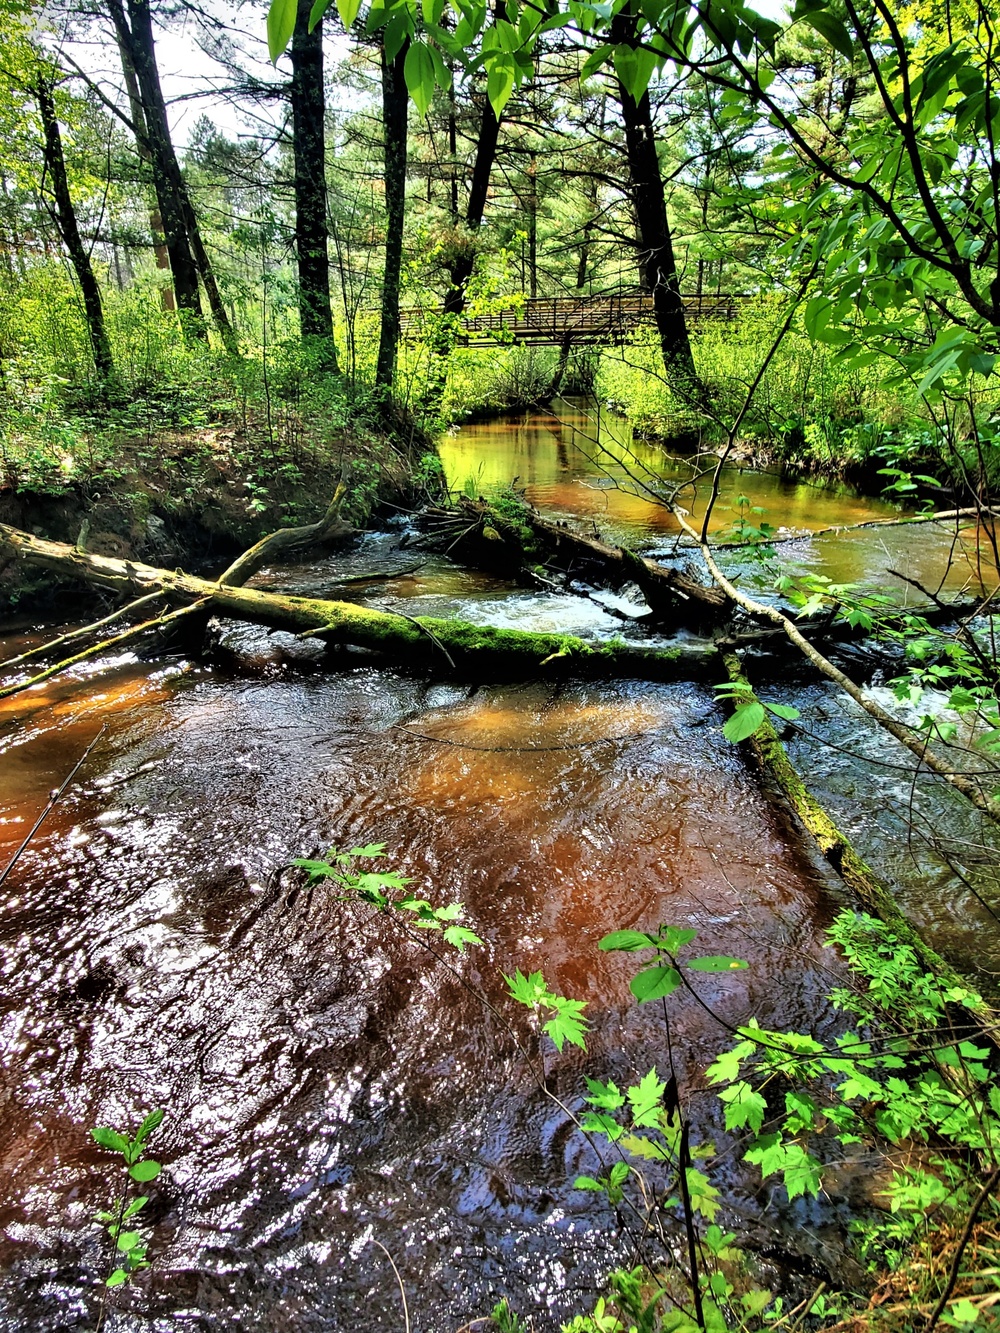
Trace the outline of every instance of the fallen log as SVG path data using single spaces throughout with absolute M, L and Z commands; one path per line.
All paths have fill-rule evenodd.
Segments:
M 793 763 L 770 719 L 766 717 L 756 732 L 744 742 L 763 775 L 780 793 L 798 821 L 812 837 L 825 860 L 864 909 L 887 926 L 902 941 L 912 947 L 926 970 L 945 985 L 962 986 L 968 982 L 928 944 L 900 910 L 890 889 L 863 859 L 848 838 L 808 788 Z M 721 658 L 729 682 L 750 689 L 741 661 L 734 653 L 722 653 Z M 974 1016 L 982 1030 L 989 1033 L 991 1044 L 996 1047 L 1000 1041 L 1000 1015 L 992 1010 Z
M 331 645 L 343 645 L 389 655 L 395 662 L 425 670 L 452 669 L 479 679 L 487 674 L 509 677 L 575 675 L 665 680 L 706 678 L 713 673 L 716 654 L 709 644 L 663 649 L 643 647 L 618 641 L 592 643 L 571 635 L 503 629 L 435 617 L 413 617 L 341 601 L 293 596 L 243 587 L 115 558 L 88 554 L 66 544 L 45 540 L 0 524 L 0 552 L 29 564 L 132 599 L 157 591 L 177 607 L 199 603 L 199 612 L 257 623 L 304 637 L 316 637 Z
M 685 571 L 659 565 L 627 549 L 581 533 L 561 522 L 545 519 L 525 503 L 509 511 L 482 500 L 460 499 L 452 509 L 437 509 L 424 520 L 437 528 L 450 552 L 474 565 L 525 570 L 544 562 L 556 562 L 561 573 L 579 578 L 589 577 L 615 588 L 634 581 L 639 587 L 655 616 L 666 620 L 715 624 L 727 615 L 727 598 L 716 586 L 703 583 Z

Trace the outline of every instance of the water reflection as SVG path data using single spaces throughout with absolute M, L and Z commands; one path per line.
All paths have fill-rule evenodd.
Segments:
M 449 486 L 481 492 L 515 483 L 541 509 L 595 518 L 611 534 L 648 537 L 679 530 L 669 510 L 651 500 L 644 489 L 665 482 L 679 485 L 716 464 L 714 454 L 688 460 L 670 458 L 660 446 L 634 437 L 627 421 L 583 400 L 556 400 L 551 412 L 533 412 L 463 426 L 447 435 L 438 446 Z M 831 525 L 849 524 L 896 513 L 892 505 L 860 496 L 845 486 L 788 480 L 772 474 L 727 467 L 712 527 L 715 532 L 730 526 L 738 515 L 737 500 L 742 495 L 764 510 L 763 518 L 774 526 L 807 531 Z M 694 488 L 685 485 L 678 502 L 697 518 L 710 490 L 710 480 L 704 477 Z

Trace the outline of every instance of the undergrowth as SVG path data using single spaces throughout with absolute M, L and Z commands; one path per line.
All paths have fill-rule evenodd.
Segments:
M 1000 1087 L 996 1084 L 994 1015 L 975 990 L 927 975 L 914 950 L 873 917 L 843 910 L 829 929 L 829 943 L 847 960 L 849 982 L 829 996 L 847 1022 L 831 1042 L 807 1032 L 766 1030 L 753 1020 L 730 1032 L 703 1076 L 716 1092 L 734 1150 L 767 1181 L 778 1182 L 790 1201 L 801 1195 L 822 1203 L 824 1176 L 853 1157 L 877 1168 L 880 1204 L 852 1222 L 854 1254 L 870 1275 L 866 1290 L 839 1289 L 835 1275 L 798 1298 L 774 1293 L 760 1278 L 756 1260 L 726 1223 L 727 1203 L 712 1177 L 717 1145 L 698 1140 L 674 1066 L 670 1003 L 677 992 L 712 1012 L 698 990 L 698 977 L 744 970 L 740 959 L 697 952 L 695 928 L 670 924 L 614 932 L 600 941 L 600 950 L 635 956 L 632 998 L 663 1015 L 663 1058 L 624 1086 L 588 1074 L 582 1114 L 558 1099 L 547 1073 L 548 1050 L 571 1044 L 586 1052 L 590 1025 L 586 1002 L 554 993 L 540 971 L 504 976 L 510 1011 L 497 1006 L 447 959 L 484 946 L 457 902 L 434 906 L 406 877 L 380 866 L 385 845 L 372 844 L 293 863 L 313 885 L 323 884 L 350 909 L 357 905 L 387 918 L 474 994 L 510 1036 L 536 1086 L 588 1139 L 599 1168 L 575 1178 L 575 1189 L 604 1196 L 632 1261 L 610 1272 L 602 1298 L 561 1325 L 563 1333 L 722 1333 L 726 1330 L 868 1330 L 886 1333 L 997 1328 L 1000 1293 L 1000 1156 Z M 106 1292 L 149 1264 L 153 1234 L 124 1227 L 148 1200 L 121 1198 L 99 1216 L 126 1262 L 108 1276 Z M 146 1119 L 134 1141 L 109 1129 L 94 1132 L 100 1145 L 123 1157 L 133 1180 L 153 1180 L 160 1166 L 144 1161 L 145 1135 L 160 1122 L 160 1112 Z M 502 1333 L 534 1333 L 533 1318 L 502 1301 L 468 1328 L 491 1326 Z

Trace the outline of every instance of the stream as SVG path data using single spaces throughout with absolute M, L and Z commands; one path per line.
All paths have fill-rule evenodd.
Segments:
M 333 670 L 319 644 L 227 623 L 212 664 L 121 653 L 0 703 L 0 867 L 103 724 L 94 752 L 5 882 L 0 903 L 0 1330 L 92 1330 L 107 1256 L 92 1215 L 118 1192 L 119 1180 L 88 1128 L 134 1124 L 153 1105 L 168 1112 L 154 1146 L 166 1169 L 151 1191 L 152 1270 L 113 1298 L 107 1330 L 402 1330 L 402 1305 L 388 1250 L 404 1284 L 413 1333 L 453 1333 L 505 1296 L 544 1333 L 591 1306 L 610 1266 L 632 1260 L 632 1243 L 600 1196 L 572 1189 L 575 1175 L 600 1168 L 574 1121 L 539 1088 L 518 1046 L 539 1050 L 526 1018 L 506 1000 L 501 972 L 541 970 L 554 991 L 588 1001 L 589 1052 L 544 1044 L 544 1082 L 575 1115 L 584 1110 L 584 1075 L 624 1082 L 667 1064 L 662 1012 L 636 1007 L 627 988 L 635 960 L 596 949 L 608 930 L 693 924 L 699 951 L 745 958 L 746 971 L 698 976 L 700 998 L 730 1026 L 750 1019 L 824 1035 L 844 1025 L 824 996 L 845 974 L 822 934 L 846 892 L 721 734 L 722 717 L 707 686 L 636 683 L 431 684 L 354 655 Z M 1000 972 L 997 922 L 929 851 L 903 853 L 886 804 L 906 803 L 910 778 L 878 766 L 886 751 L 835 692 L 815 684 L 781 692 L 807 712 L 813 729 L 794 753 L 865 853 L 894 880 L 931 941 L 974 967 Z M 441 457 L 452 487 L 518 483 L 546 513 L 592 517 L 602 531 L 670 552 L 676 521 L 634 489 L 624 428 L 576 402 L 551 412 L 465 426 L 442 440 Z M 849 1271 L 845 1224 L 872 1196 L 871 1162 L 835 1167 L 820 1202 L 785 1203 L 782 1192 L 734 1160 L 701 1073 L 729 1037 L 705 1009 L 680 992 L 670 998 L 672 1055 L 696 1134 L 722 1150 L 708 1170 L 725 1203 L 720 1221 L 742 1234 L 774 1289 L 800 1276 Z M 263 571 L 257 580 L 295 592 L 359 598 L 378 607 L 601 637 L 646 633 L 583 596 L 531 591 L 424 554 L 420 569 L 368 584 L 342 581 L 414 566 L 403 523 L 312 565 Z M 942 575 L 953 538 L 928 524 L 809 539 L 809 530 L 893 516 L 889 505 L 834 487 L 733 471 L 723 478 L 721 528 L 745 493 L 775 526 L 800 535 L 780 557 L 835 579 L 885 586 L 887 563 L 923 581 Z M 460 900 L 484 945 L 442 963 L 386 919 L 281 871 L 293 858 L 371 842 L 435 904 Z M 51 626 L 0 629 L 2 659 L 52 636 Z M 640 466 L 671 480 L 660 451 L 637 443 Z M 976 552 L 946 586 L 975 579 Z

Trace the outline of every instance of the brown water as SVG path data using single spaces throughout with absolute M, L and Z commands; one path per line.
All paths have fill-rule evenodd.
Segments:
M 592 520 L 603 533 L 620 540 L 651 542 L 659 555 L 673 555 L 680 524 L 654 494 L 679 485 L 678 502 L 697 521 L 711 493 L 712 454 L 689 459 L 670 457 L 657 445 L 633 436 L 629 422 L 589 400 L 556 400 L 550 412 L 533 412 L 460 427 L 441 440 L 439 449 L 449 486 L 482 493 L 515 483 L 532 503 L 549 512 Z M 849 486 L 816 479 L 793 479 L 772 473 L 727 466 L 709 528 L 720 538 L 743 516 L 748 523 L 767 522 L 782 535 L 803 533 L 803 542 L 778 545 L 780 564 L 889 593 L 901 601 L 927 601 L 901 575 L 937 591 L 939 587 L 953 594 L 997 586 L 996 556 L 986 536 L 967 520 L 939 524 L 870 528 L 807 539 L 806 533 L 901 516 L 898 505 L 861 495 Z
M 591 517 L 606 531 L 631 537 L 655 537 L 680 530 L 674 515 L 648 494 L 665 486 L 682 486 L 677 501 L 697 519 L 711 489 L 712 454 L 689 459 L 671 458 L 660 446 L 634 437 L 628 422 L 586 400 L 556 400 L 550 413 L 535 412 L 462 426 L 441 439 L 439 450 L 448 484 L 455 489 L 472 488 L 481 493 L 516 482 L 531 502 L 548 511 Z M 711 527 L 716 532 L 731 525 L 739 515 L 738 498 L 743 495 L 765 511 L 756 517 L 786 529 L 807 531 L 897 514 L 893 505 L 859 496 L 847 486 L 788 480 L 777 475 L 727 467 Z M 695 484 L 691 480 L 708 467 L 709 475 Z
M 592 1149 L 532 1079 L 509 1031 L 472 991 L 503 1012 L 532 1051 L 537 1039 L 504 1001 L 500 971 L 541 968 L 553 989 L 587 1000 L 594 1029 L 589 1052 L 545 1050 L 547 1086 L 579 1113 L 584 1072 L 621 1081 L 667 1065 L 662 1018 L 631 1004 L 628 961 L 596 950 L 605 931 L 668 922 L 697 925 L 704 950 L 745 957 L 748 971 L 698 979 L 703 1000 L 732 1025 L 751 1017 L 824 1034 L 837 1022 L 823 997 L 841 976 L 821 933 L 840 900 L 840 887 L 767 800 L 720 730 L 721 718 L 707 688 L 631 683 L 464 687 L 420 682 L 356 659 L 334 671 L 318 647 L 245 627 L 229 627 L 217 665 L 144 663 L 129 655 L 0 704 L 0 865 L 102 724 L 107 733 L 4 887 L 0 916 L 0 1272 L 0 1329 L 93 1329 L 102 1252 L 91 1216 L 117 1189 L 106 1160 L 87 1139 L 91 1124 L 128 1124 L 154 1104 L 169 1110 L 159 1143 L 166 1168 L 151 1205 L 153 1270 L 117 1298 L 110 1330 L 400 1330 L 399 1291 L 378 1241 L 393 1254 L 406 1288 L 414 1333 L 445 1333 L 486 1312 L 503 1293 L 545 1333 L 591 1302 L 608 1267 L 633 1251 L 597 1198 L 570 1188 L 576 1172 L 596 1169 Z M 282 871 L 292 857 L 374 839 L 434 902 L 461 900 L 485 944 L 446 969 L 386 922 Z M 378 605 L 607 635 L 622 627 L 586 599 L 532 594 L 431 560 L 419 571 L 353 592 Z M 805 1264 L 842 1267 L 846 1198 L 784 1209 L 724 1152 L 709 1168 L 727 1203 L 724 1218 L 764 1254 L 801 1252 Z M 699 1130 L 726 1145 L 699 1073 L 727 1038 L 703 1009 L 680 993 L 671 998 L 674 1050 L 686 1098 Z M 335 590 L 343 576 L 413 563 L 391 535 L 318 565 L 265 576 L 297 591 Z M 809 488 L 822 527 L 844 497 Z M 21 632 L 0 645 L 3 659 L 32 639 Z

